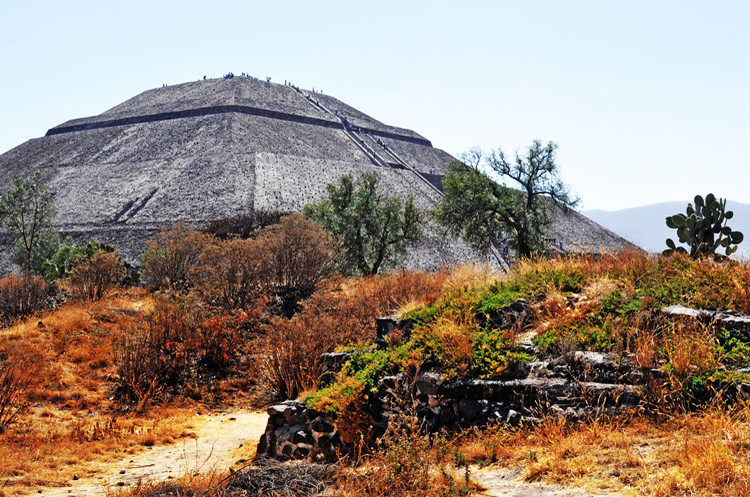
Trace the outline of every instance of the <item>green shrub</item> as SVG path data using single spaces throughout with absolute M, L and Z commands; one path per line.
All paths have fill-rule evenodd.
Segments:
M 377 393 L 377 383 L 380 377 L 389 369 L 390 359 L 386 351 L 378 351 L 374 352 L 356 352 L 345 365 L 339 375 L 339 379 L 331 385 L 310 394 L 305 400 L 307 406 L 318 411 L 333 414 L 338 414 L 344 411 L 351 404 L 359 400 L 374 400 Z
M 723 361 L 733 366 L 744 368 L 750 367 L 750 344 L 745 334 L 740 331 L 729 329 L 722 329 L 718 334 L 721 347 L 723 354 Z
M 539 350 L 540 354 L 545 355 L 557 350 L 561 341 L 559 336 L 553 329 L 533 336 L 532 341 L 533 345 Z
M 584 267 L 574 262 L 563 264 L 542 262 L 528 263 L 521 268 L 508 283 L 509 289 L 528 295 L 534 295 L 540 293 L 546 293 L 551 290 L 555 290 L 566 293 L 580 293 L 591 277 Z
M 80 247 L 76 245 L 71 237 L 67 236 L 63 242 L 58 248 L 56 252 L 45 260 L 42 266 L 42 274 L 47 282 L 52 282 L 63 279 L 68 277 L 73 268 L 80 253 Z
M 516 364 L 532 361 L 533 357 L 527 353 L 519 352 L 514 350 L 515 344 L 504 338 L 502 332 L 498 330 L 493 330 L 488 332 L 478 334 L 473 343 L 472 350 L 472 373 L 480 376 L 484 378 L 497 378 L 501 377 Z
M 38 233 L 31 250 L 31 261 L 33 273 L 44 277 L 44 263 L 58 251 L 60 246 L 60 237 L 58 233 L 51 229 L 47 229 Z M 27 258 L 28 253 L 23 240 L 19 239 L 16 244 L 12 252 L 11 257 L 12 262 L 21 268 L 26 268 L 28 263 Z
M 602 319 L 609 315 L 620 316 L 630 316 L 636 313 L 642 309 L 642 301 L 636 298 L 632 298 L 625 295 L 618 289 L 616 289 L 606 296 L 602 301 L 600 310 L 598 314 Z
M 131 269 L 128 264 L 120 260 L 116 247 L 93 238 L 84 245 L 74 243 L 72 237 L 68 236 L 53 255 L 46 260 L 42 266 L 44 278 L 49 283 L 69 278 L 76 266 L 89 263 L 95 254 L 102 253 L 112 254 L 115 259 L 121 264 L 123 269 L 114 283 L 129 286 L 138 282 L 138 272 Z
M 408 248 L 417 244 L 423 238 L 423 226 L 426 216 L 416 205 L 412 194 L 405 199 L 395 196 L 389 196 L 379 184 L 379 176 L 375 173 L 361 173 L 356 179 L 345 173 L 337 183 L 327 185 L 328 198 L 316 203 L 305 206 L 304 215 L 324 228 L 341 242 L 339 254 L 339 268 L 343 274 L 375 275 L 388 267 L 398 266 L 405 255 Z
M 520 298 L 526 296 L 519 292 L 511 289 L 501 284 L 497 284 L 490 287 L 482 293 L 475 307 L 475 312 L 483 314 L 506 307 L 515 302 Z
M 609 352 L 616 344 L 618 340 L 618 332 L 614 321 L 610 317 L 600 325 L 592 325 L 586 324 L 573 329 L 574 342 L 579 350 L 592 350 L 602 352 Z

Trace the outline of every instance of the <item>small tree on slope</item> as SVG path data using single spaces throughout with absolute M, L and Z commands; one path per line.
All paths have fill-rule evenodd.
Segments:
M 308 218 L 317 223 L 338 238 L 342 246 L 340 265 L 343 272 L 351 274 L 374 275 L 387 266 L 396 265 L 408 248 L 420 240 L 423 232 L 423 213 L 417 208 L 411 195 L 403 202 L 396 197 L 388 197 L 380 190 L 377 173 L 362 173 L 355 179 L 350 175 L 341 176 L 338 184 L 327 185 L 328 199 L 306 206 L 303 213 Z
M 445 198 L 434 214 L 442 225 L 463 238 L 478 250 L 487 251 L 495 236 L 502 233 L 509 237 L 517 253 L 524 257 L 543 250 L 550 222 L 549 212 L 552 200 L 566 207 L 573 207 L 579 203 L 559 177 L 559 169 L 555 161 L 557 145 L 551 141 L 544 145 L 537 139 L 528 149 L 525 157 L 516 153 L 514 160 L 509 161 L 501 150 L 493 151 L 484 159 L 479 149 L 472 150 L 462 158 L 463 162 L 454 162 L 450 172 L 443 181 Z M 511 185 L 502 185 L 497 183 L 481 170 L 482 166 L 499 176 L 502 181 L 512 180 Z
M 51 227 L 51 223 L 56 211 L 49 190 L 42 183 L 42 172 L 34 172 L 28 179 L 15 175 L 13 177 L 13 187 L 0 197 L 0 224 L 11 236 L 15 237 L 25 253 L 25 270 L 31 272 L 34 266 L 33 262 L 33 252 L 41 233 Z

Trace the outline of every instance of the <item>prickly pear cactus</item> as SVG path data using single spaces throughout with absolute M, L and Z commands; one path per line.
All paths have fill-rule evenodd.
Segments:
M 732 231 L 730 227 L 726 226 L 727 221 L 733 217 L 733 211 L 726 211 L 726 199 L 716 198 L 713 194 L 709 194 L 704 198 L 699 195 L 694 198 L 694 205 L 690 202 L 686 209 L 686 214 L 678 214 L 666 217 L 666 223 L 669 228 L 676 229 L 679 242 L 689 246 L 689 254 L 694 259 L 709 257 L 722 257 L 729 256 L 737 250 L 737 245 L 743 241 L 744 235 L 738 231 Z M 666 242 L 668 248 L 662 252 L 665 256 L 675 253 L 688 253 L 686 249 L 679 246 L 669 237 Z M 717 253 L 721 248 L 725 254 Z

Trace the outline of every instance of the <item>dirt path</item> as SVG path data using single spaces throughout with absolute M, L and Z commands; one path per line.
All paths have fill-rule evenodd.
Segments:
M 118 462 L 107 464 L 100 474 L 93 478 L 87 478 L 72 482 L 70 487 L 41 489 L 43 495 L 59 497 L 89 497 L 105 495 L 109 491 L 142 483 L 165 481 L 190 475 L 203 474 L 215 471 L 219 473 L 224 472 L 241 460 L 249 460 L 254 456 L 257 443 L 265 429 L 268 417 L 265 411 L 258 412 L 238 411 L 200 416 L 192 430 L 196 437 L 183 440 L 171 445 L 150 447 L 143 452 Z
M 475 468 L 470 475 L 472 479 L 487 489 L 476 494 L 485 497 L 620 497 L 621 494 L 592 492 L 581 489 L 524 481 L 521 469 L 511 469 L 492 466 L 485 468 Z
M 71 482 L 71 486 L 60 488 L 42 488 L 40 494 L 55 497 L 91 497 L 104 495 L 115 490 L 153 482 L 167 481 L 190 475 L 225 472 L 239 462 L 250 461 L 254 455 L 257 443 L 265 429 L 268 417 L 265 411 L 257 412 L 238 411 L 200 416 L 195 422 L 193 432 L 196 438 L 188 438 L 171 445 L 150 447 L 141 453 L 113 463 L 108 463 L 97 476 Z M 587 491 L 524 481 L 522 471 L 491 466 L 486 468 L 473 468 L 471 475 L 473 480 L 479 483 L 486 489 L 477 495 L 486 497 L 615 497 L 615 494 L 592 493 Z

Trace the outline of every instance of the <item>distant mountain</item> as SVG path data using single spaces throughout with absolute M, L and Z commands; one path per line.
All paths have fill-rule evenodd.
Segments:
M 642 248 L 651 252 L 660 252 L 666 248 L 665 240 L 670 237 L 676 240 L 676 230 L 669 229 L 666 225 L 666 216 L 684 212 L 689 201 L 672 201 L 613 211 L 595 210 L 583 210 L 581 213 L 610 230 Z M 746 239 L 740 246 L 736 255 L 745 259 L 750 259 L 750 205 L 727 200 L 727 209 L 734 211 L 734 218 L 727 223 L 734 230 L 738 230 L 745 234 Z

